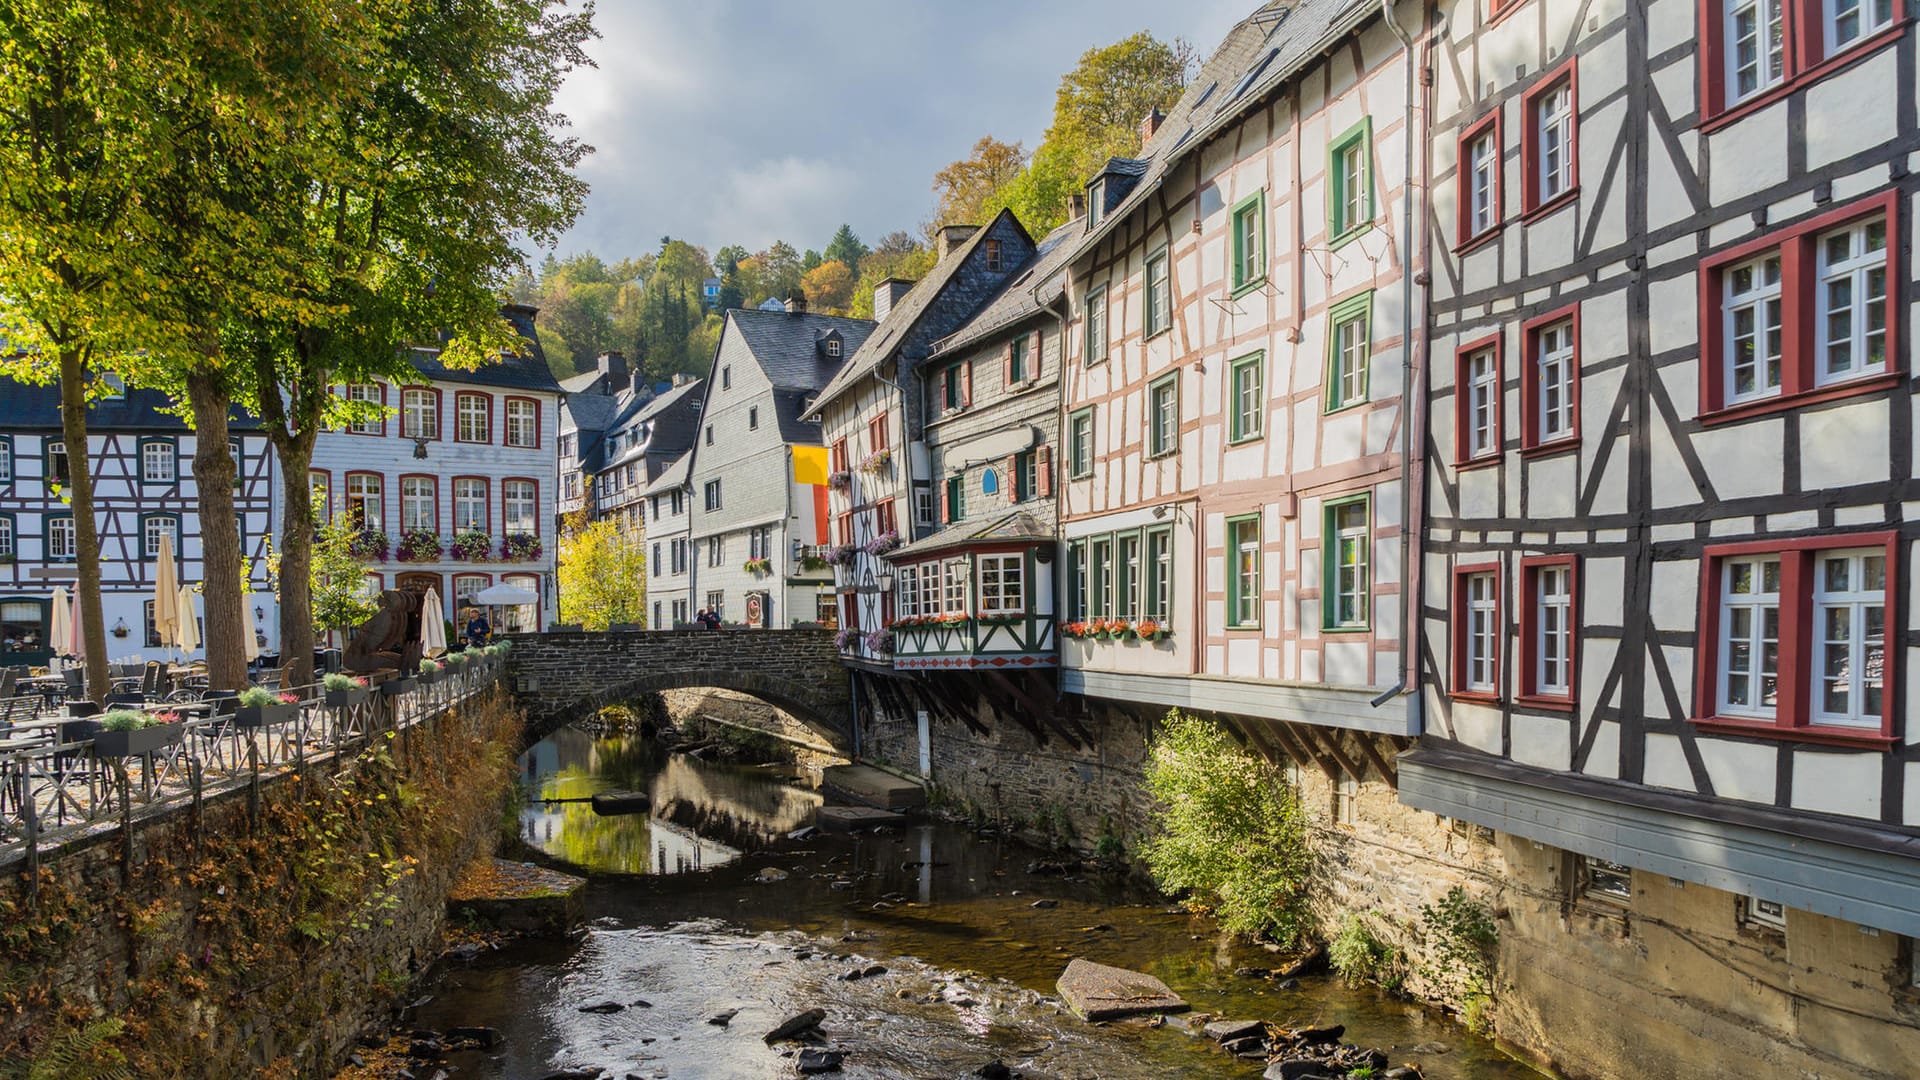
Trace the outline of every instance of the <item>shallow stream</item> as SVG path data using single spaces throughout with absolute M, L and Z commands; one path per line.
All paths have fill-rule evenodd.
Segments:
M 808 824 L 820 797 L 778 770 L 728 767 L 663 754 L 640 740 L 597 738 L 570 728 L 531 749 L 521 762 L 533 798 L 576 797 L 611 788 L 651 792 L 655 816 L 599 818 L 584 804 L 529 802 L 521 823 L 525 842 L 592 878 L 583 895 L 589 929 L 576 940 L 529 940 L 445 969 L 430 981 L 414 1023 L 427 1028 L 488 1025 L 506 1034 L 500 1047 L 450 1055 L 457 1077 L 535 1078 L 565 1067 L 605 1067 L 614 1077 L 792 1077 L 795 1063 L 760 1037 L 793 1013 L 821 1007 L 826 1041 L 846 1053 L 844 1077 L 958 1077 L 996 1058 L 1027 1077 L 1258 1077 L 1263 1066 L 1236 1060 L 1177 1025 L 1084 1025 L 1050 997 L 1061 969 L 1075 956 L 1158 975 L 1199 1010 L 1235 1019 L 1347 1025 L 1346 1039 L 1418 1065 L 1429 1079 L 1538 1076 L 1436 1013 L 1325 977 L 1305 977 L 1293 991 L 1234 971 L 1274 964 L 1272 955 L 1226 939 L 1208 920 L 1179 911 L 1133 882 L 1037 872 L 1042 852 L 939 822 L 853 836 L 820 833 L 795 842 L 787 834 Z M 875 963 L 887 973 L 849 981 L 841 976 Z M 616 1013 L 581 1012 L 605 1001 L 624 1006 Z M 739 1010 L 726 1026 L 706 1022 L 727 1010 Z

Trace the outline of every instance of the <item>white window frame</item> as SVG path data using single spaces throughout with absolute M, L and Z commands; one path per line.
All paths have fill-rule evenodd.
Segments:
M 1819 337 L 1815 378 L 1817 384 L 1828 384 L 1884 371 L 1887 365 L 1887 222 L 1885 216 L 1876 216 L 1823 235 L 1817 241 L 1816 327 Z M 1837 261 L 1830 259 L 1829 243 L 1838 240 L 1846 244 L 1848 254 Z M 1832 365 L 1837 350 L 1846 353 L 1846 366 L 1837 370 Z M 1836 334 L 1835 319 L 1845 320 L 1845 329 Z M 1870 359 L 1877 344 L 1879 352 L 1877 361 Z M 1844 290 L 1844 300 L 1835 296 Z
M 1153 337 L 1171 326 L 1170 260 L 1168 249 L 1163 247 L 1147 257 L 1143 273 L 1145 289 L 1143 319 L 1143 332 L 1146 337 Z
M 1177 375 L 1158 381 L 1149 386 L 1149 456 L 1156 457 L 1170 454 L 1178 448 L 1179 436 L 1179 387 Z
M 457 441 L 471 443 L 485 444 L 491 441 L 490 421 L 491 417 L 491 400 L 483 394 L 468 392 L 455 394 Z
M 1263 523 L 1259 517 L 1250 516 L 1233 519 L 1227 523 L 1230 566 L 1229 572 L 1235 576 L 1235 587 L 1231 594 L 1239 606 L 1227 613 L 1230 627 L 1256 628 L 1261 624 Z
M 1110 352 L 1107 321 L 1108 305 L 1107 288 L 1104 284 L 1089 290 L 1085 304 L 1084 364 L 1089 365 L 1104 361 Z
M 1785 0 L 1733 0 L 1727 6 L 1724 26 L 1726 61 L 1725 99 L 1732 105 L 1767 91 L 1783 82 L 1786 74 Z M 1751 68 L 1752 85 L 1743 90 L 1741 84 L 1744 74 Z M 1743 28 L 1743 20 L 1750 24 Z
M 1012 617 L 1026 615 L 1026 579 L 1023 553 L 1006 554 L 984 554 L 976 556 L 979 579 L 979 614 L 983 617 Z
M 69 481 L 71 476 L 71 465 L 64 441 L 59 439 L 47 441 L 46 448 L 46 465 L 48 472 L 46 479 L 49 484 Z M 53 463 L 57 457 L 66 468 L 56 468 Z
M 1886 616 L 1887 602 L 1885 548 L 1820 550 L 1813 553 L 1812 637 L 1813 641 L 1810 718 L 1816 724 L 1879 730 L 1883 721 L 1885 666 L 1888 661 Z M 1843 683 L 1847 706 L 1840 710 L 1828 709 L 1827 689 Z M 1842 586 L 1830 583 L 1827 572 L 1834 561 L 1842 561 L 1848 578 Z M 1876 644 L 1871 620 L 1878 617 L 1879 680 L 1870 680 L 1875 668 L 1870 655 Z M 1828 616 L 1844 616 L 1844 639 L 1836 638 Z M 1869 704 L 1868 693 L 1878 696 Z
M 505 427 L 506 445 L 515 448 L 531 449 L 538 447 L 539 411 L 537 403 L 528 399 L 508 398 L 505 402 Z
M 372 383 L 347 384 L 344 395 L 348 401 L 372 403 L 378 405 L 384 404 L 380 384 Z M 384 427 L 384 418 L 377 418 L 357 421 L 349 425 L 349 430 L 358 434 L 380 435 Z
M 1352 629 L 1371 626 L 1371 500 L 1356 500 L 1335 506 L 1329 518 L 1333 526 L 1333 552 L 1335 556 L 1333 611 L 1327 622 L 1334 629 Z M 1341 524 L 1340 518 L 1348 512 L 1358 512 L 1358 524 Z M 1354 619 L 1341 619 L 1342 604 L 1350 604 Z M 1348 550 L 1354 554 L 1350 563 L 1346 556 Z M 1342 579 L 1350 571 L 1351 582 Z
M 1572 568 L 1568 565 L 1541 565 L 1534 572 L 1535 638 L 1533 645 L 1535 656 L 1534 692 L 1543 696 L 1565 697 L 1571 695 L 1572 657 Z
M 941 576 L 941 566 L 937 561 L 921 564 L 919 571 L 920 589 L 919 610 L 922 617 L 943 614 L 943 596 Z
M 897 598 L 898 618 L 914 618 L 919 616 L 919 595 L 918 570 L 917 566 L 902 566 L 896 572 L 896 582 L 894 590 Z
M 1543 444 L 1573 435 L 1576 410 L 1576 348 L 1574 320 L 1566 319 L 1540 329 L 1535 335 L 1539 382 L 1537 439 Z
M 349 473 L 346 479 L 346 500 L 345 507 L 349 515 L 359 514 L 360 528 L 364 530 L 384 530 L 384 479 L 379 473 Z M 366 505 L 370 503 L 374 509 L 369 513 Z M 356 491 L 356 484 L 360 490 Z
M 1110 535 L 1091 538 L 1087 546 L 1088 550 L 1090 614 L 1096 618 L 1110 617 L 1113 613 L 1113 543 Z
M 1367 139 L 1357 137 L 1338 151 L 1338 161 L 1341 172 L 1340 180 L 1343 199 L 1341 226 L 1346 230 L 1356 229 L 1368 222 L 1371 194 L 1366 170 L 1368 146 Z
M 1143 570 L 1145 577 L 1142 589 L 1143 617 L 1164 621 L 1170 617 L 1172 594 L 1172 570 L 1173 530 L 1169 527 L 1146 529 L 1143 556 Z
M 1115 595 L 1116 609 L 1113 616 L 1130 620 L 1140 617 L 1144 567 L 1143 554 L 1145 545 L 1139 532 L 1123 532 L 1116 535 L 1115 546 Z
M 415 476 L 401 478 L 402 532 L 422 531 L 437 532 L 437 484 L 432 478 Z
M 942 564 L 942 579 L 944 584 L 943 603 L 943 611 L 947 614 L 968 614 L 965 559 L 949 559 Z
M 179 538 L 180 534 L 180 518 L 174 515 L 156 514 L 145 517 L 142 523 L 143 541 L 142 548 L 145 558 L 159 558 L 159 539 L 164 535 L 172 542 L 175 556 L 182 555 Z
M 1570 191 L 1574 181 L 1574 155 L 1576 151 L 1572 80 L 1566 79 L 1543 94 L 1536 104 L 1540 146 L 1537 185 L 1538 204 L 1544 204 Z
M 0 556 L 13 557 L 17 552 L 15 540 L 15 522 L 11 516 L 0 516 Z
M 438 397 L 432 390 L 419 388 L 402 389 L 402 438 L 435 440 L 439 439 L 438 416 Z
M 1467 359 L 1468 377 L 1468 458 L 1478 458 L 1498 451 L 1498 412 L 1501 390 L 1497 349 L 1490 346 L 1470 353 Z
M 453 531 L 458 532 L 476 531 L 484 533 L 489 531 L 489 482 L 482 478 L 461 477 L 453 480 Z M 478 506 L 479 514 L 463 513 L 463 508 Z M 478 498 L 473 497 L 472 492 L 478 492 Z
M 1722 270 L 1722 306 L 1725 340 L 1724 350 L 1725 400 L 1730 404 L 1778 396 L 1782 391 L 1785 366 L 1784 349 L 1785 342 L 1782 253 L 1776 249 Z M 1754 388 L 1743 393 L 1738 390 L 1742 340 L 1751 343 Z M 1751 330 L 1743 335 L 1738 328 L 1738 321 L 1744 313 L 1753 319 Z M 1741 274 L 1752 275 L 1745 288 L 1738 287 Z M 1769 365 L 1773 370 L 1771 385 L 1766 381 Z M 1772 339 L 1771 352 L 1767 352 L 1769 335 Z
M 1823 0 L 1823 39 L 1828 56 L 1833 56 L 1872 34 L 1892 25 L 1894 14 L 1893 0 Z M 1843 37 L 1843 29 L 1851 19 L 1852 31 Z
M 1765 662 L 1769 643 L 1774 651 L 1772 674 L 1776 698 L 1778 693 L 1781 604 L 1781 558 L 1777 555 L 1726 557 L 1720 567 L 1721 617 L 1716 695 L 1720 714 L 1774 720 L 1778 707 L 1761 704 L 1764 694 L 1761 686 L 1769 674 Z M 1736 678 L 1746 684 L 1747 702 L 1732 701 Z M 1747 665 L 1736 668 L 1733 647 L 1737 644 L 1746 647 Z M 1743 592 L 1735 592 L 1736 582 L 1744 568 L 1750 588 Z M 1773 632 L 1770 638 L 1767 634 L 1767 613 L 1772 612 Z M 1770 565 L 1775 578 L 1768 590 L 1767 570 Z M 1745 629 L 1737 627 L 1744 613 Z
M 1353 314 L 1333 327 L 1336 338 L 1336 369 L 1334 373 L 1338 388 L 1338 407 L 1342 408 L 1361 403 L 1366 398 L 1367 380 L 1367 367 L 1370 357 L 1370 309 Z
M 532 480 L 506 479 L 501 482 L 503 512 L 503 534 L 537 535 L 539 519 L 537 484 Z M 521 489 L 524 493 L 518 497 L 513 493 Z M 516 511 L 516 503 L 520 504 Z
M 156 439 L 142 442 L 140 446 L 141 464 L 141 478 L 143 483 L 175 483 L 178 478 L 177 462 L 178 448 L 169 440 Z
M 45 529 L 46 558 L 50 561 L 66 562 L 77 559 L 77 528 L 73 517 L 69 515 L 46 518 Z
M 1471 237 L 1480 236 L 1498 224 L 1496 198 L 1500 159 L 1497 149 L 1495 131 L 1488 129 L 1468 144 L 1469 178 L 1469 233 Z
M 1465 596 L 1468 620 L 1464 637 L 1465 652 L 1463 670 L 1465 690 L 1476 693 L 1493 694 L 1498 692 L 1499 606 L 1499 587 L 1497 570 L 1485 570 L 1465 573 Z

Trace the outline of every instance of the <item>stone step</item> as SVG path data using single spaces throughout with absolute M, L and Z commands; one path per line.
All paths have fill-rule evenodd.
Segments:
M 887 810 L 906 810 L 924 807 L 927 801 L 924 785 L 871 766 L 856 764 L 830 766 L 822 770 L 822 787 L 830 799 L 835 797 L 866 806 Z
M 816 822 L 819 827 L 830 831 L 847 832 L 878 826 L 896 826 L 905 823 L 905 817 L 902 813 L 861 806 L 830 806 L 819 807 L 816 812 Z

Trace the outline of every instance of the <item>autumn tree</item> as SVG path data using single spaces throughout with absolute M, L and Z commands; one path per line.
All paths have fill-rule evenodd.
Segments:
M 823 262 L 804 276 L 802 284 L 810 309 L 827 314 L 846 314 L 855 279 L 848 266 L 838 261 Z
M 646 559 L 642 545 L 623 534 L 613 519 L 603 519 L 562 535 L 558 547 L 557 585 L 561 621 L 580 624 L 587 630 L 604 631 L 613 623 L 646 624 Z
M 896 231 L 883 237 L 880 243 L 861 261 L 858 277 L 853 287 L 849 302 L 849 314 L 861 318 L 873 318 L 873 293 L 880 282 L 892 278 L 909 281 L 917 280 L 930 271 L 937 259 L 937 253 L 928 245 L 920 243 L 904 231 Z
M 1020 175 L 1026 163 L 1026 155 L 1020 143 L 1008 144 L 986 135 L 976 143 L 969 157 L 952 163 L 935 174 L 933 188 L 938 198 L 932 225 L 963 224 L 984 224 L 989 220 L 987 208 L 1002 188 Z

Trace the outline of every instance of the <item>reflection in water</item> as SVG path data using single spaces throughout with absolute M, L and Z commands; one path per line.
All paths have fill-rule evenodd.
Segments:
M 1538 1075 L 1429 1010 L 1322 977 L 1302 979 L 1296 990 L 1232 974 L 1237 968 L 1266 966 L 1272 959 L 1127 881 L 1031 875 L 1032 850 L 940 823 L 790 842 L 784 834 L 806 822 L 819 797 L 765 772 L 661 756 L 642 743 L 564 731 L 527 753 L 522 766 L 539 795 L 583 795 L 610 787 L 646 791 L 673 821 L 595 817 L 585 804 L 533 805 L 522 822 L 526 838 L 557 857 L 612 875 L 595 878 L 581 894 L 590 930 L 581 940 L 524 940 L 471 966 L 450 967 L 437 977 L 415 1021 L 423 1027 L 488 1024 L 506 1033 L 502 1047 L 448 1056 L 461 1077 L 507 1080 L 573 1067 L 609 1068 L 617 1075 L 736 1078 L 792 1076 L 794 1063 L 763 1043 L 760 1034 L 801 1008 L 826 1009 L 825 1033 L 849 1053 L 844 1074 L 849 1079 L 960 1076 L 997 1057 L 1032 1077 L 1258 1077 L 1262 1066 L 1230 1060 L 1210 1042 L 1167 1028 L 1125 1024 L 1091 1027 L 1062 1014 L 1049 996 L 1063 966 L 1075 956 L 1156 973 L 1202 1012 L 1293 1022 L 1346 1024 L 1349 1039 L 1419 1063 L 1429 1080 L 1520 1080 Z M 882 977 L 845 982 L 838 976 L 877 958 L 891 969 Z M 649 1001 L 609 1016 L 582 1012 L 586 1003 Z M 704 1019 L 728 1008 L 742 1010 L 729 1028 Z M 774 884 L 757 880 L 769 866 L 787 873 Z
M 521 820 L 522 839 L 552 856 L 592 871 L 641 874 L 674 874 L 715 868 L 738 860 L 744 852 L 760 850 L 809 822 L 821 799 L 816 793 L 792 786 L 760 769 L 713 765 L 663 753 L 656 745 L 639 738 L 615 737 L 599 739 L 569 727 L 525 752 L 520 761 L 522 778 L 531 794 Z M 653 800 L 654 814 L 601 817 L 585 802 L 544 802 L 548 799 L 579 799 L 607 790 L 646 790 Z

